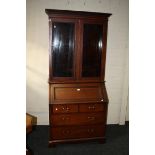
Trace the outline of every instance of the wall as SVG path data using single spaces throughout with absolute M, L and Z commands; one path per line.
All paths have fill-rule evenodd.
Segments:
M 48 60 L 48 19 L 45 13 L 45 8 L 52 9 L 76 10 L 85 11 L 112 13 L 112 15 L 109 20 L 107 52 L 106 69 L 106 75 L 105 79 L 110 102 L 109 104 L 108 117 L 107 124 L 115 124 L 120 123 L 120 119 L 125 119 L 125 114 L 126 104 L 128 93 L 128 89 L 125 88 L 128 87 L 128 79 L 125 73 L 128 73 L 128 69 L 126 60 L 128 59 L 128 0 L 27 0 L 27 15 L 26 19 L 27 35 L 26 42 L 27 40 L 27 75 L 27 95 L 26 93 L 27 101 L 27 112 L 33 114 L 38 117 L 38 123 L 43 125 L 48 124 Z

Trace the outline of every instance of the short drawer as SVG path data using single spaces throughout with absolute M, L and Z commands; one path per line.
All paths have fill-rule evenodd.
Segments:
M 78 112 L 78 105 L 74 104 L 53 104 L 53 108 L 51 109 L 53 109 L 53 113 L 71 113 Z
M 107 114 L 99 112 L 101 113 L 85 113 L 81 114 L 83 113 L 77 114 L 53 114 L 51 117 L 51 125 L 54 126 L 72 125 L 85 125 L 94 124 L 105 123 L 106 117 L 106 115 Z
M 52 136 L 51 138 L 55 140 L 64 139 L 70 139 L 85 138 L 100 137 L 104 137 L 105 133 L 105 126 L 103 125 L 97 125 L 95 126 L 86 126 L 70 127 L 52 127 L 51 130 L 51 136 Z
M 100 103 L 102 104 L 96 103 L 89 104 L 91 103 L 87 104 L 79 104 L 79 112 L 95 112 L 106 111 L 106 104 L 104 104 Z

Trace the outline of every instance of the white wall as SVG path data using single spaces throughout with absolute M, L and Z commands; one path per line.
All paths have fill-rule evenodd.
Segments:
M 120 123 L 120 119 L 125 119 L 125 115 L 122 114 L 122 109 L 124 114 L 126 108 L 121 108 L 126 106 L 126 100 L 128 95 L 128 91 L 125 86 L 128 86 L 128 79 L 125 74 L 128 73 L 127 61 L 128 57 L 128 0 L 27 0 L 27 26 L 26 24 L 27 30 L 27 108 L 27 112 L 33 114 L 38 117 L 38 124 L 44 125 L 48 123 L 48 63 L 48 18 L 45 12 L 45 8 L 52 9 L 77 10 L 82 11 L 100 12 L 109 13 L 113 13 L 109 20 L 108 36 L 107 47 L 106 75 L 105 79 L 109 98 L 108 124 L 115 124 Z

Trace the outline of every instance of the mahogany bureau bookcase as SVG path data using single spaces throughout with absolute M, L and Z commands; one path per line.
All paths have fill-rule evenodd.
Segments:
M 108 17 L 112 14 L 104 13 L 74 11 L 45 9 L 46 14 L 48 15 L 49 23 L 49 93 L 49 121 L 50 125 L 49 129 L 50 133 L 49 138 L 49 146 L 55 146 L 55 144 L 67 142 L 75 142 L 93 140 L 104 142 L 107 116 L 108 100 L 104 79 L 105 75 L 106 48 L 107 40 Z

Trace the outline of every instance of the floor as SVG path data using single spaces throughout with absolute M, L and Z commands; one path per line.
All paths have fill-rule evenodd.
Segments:
M 116 125 L 109 125 L 107 126 L 106 139 L 106 143 L 104 144 L 100 144 L 97 142 L 91 142 L 76 144 L 60 144 L 58 145 L 54 148 L 48 148 L 48 126 L 37 126 L 35 130 L 27 137 L 27 143 L 34 153 L 34 155 L 51 155 L 49 154 L 58 155 L 128 155 L 129 153 L 129 124 L 127 123 L 127 124 L 122 126 Z

